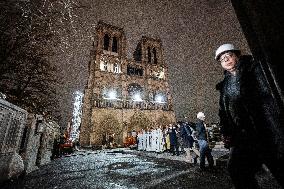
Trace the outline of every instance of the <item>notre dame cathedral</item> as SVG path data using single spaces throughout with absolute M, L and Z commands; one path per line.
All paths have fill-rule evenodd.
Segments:
M 97 25 L 92 49 L 90 55 L 88 83 L 85 88 L 83 103 L 82 119 L 80 129 L 80 142 L 81 146 L 97 146 L 101 145 L 106 136 L 110 134 L 114 135 L 115 140 L 119 145 L 123 144 L 123 140 L 127 135 L 131 131 L 165 126 L 172 122 L 176 122 L 172 104 L 172 99 L 168 83 L 168 69 L 163 58 L 163 52 L 161 40 L 143 36 L 138 43 L 131 59 L 127 58 L 126 37 L 123 28 L 110 25 L 100 21 Z

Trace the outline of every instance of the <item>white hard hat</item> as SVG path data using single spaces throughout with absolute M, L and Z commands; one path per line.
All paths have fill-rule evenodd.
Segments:
M 203 112 L 198 112 L 197 117 L 199 119 L 205 118 L 205 116 Z
M 221 54 L 222 54 L 227 51 L 240 51 L 240 50 L 236 48 L 233 44 L 225 44 L 221 45 L 216 51 L 215 54 L 215 60 L 218 60 Z

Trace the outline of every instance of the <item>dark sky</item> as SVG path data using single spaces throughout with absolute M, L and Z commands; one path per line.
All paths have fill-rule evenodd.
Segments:
M 229 0 L 135 0 L 70 0 L 50 1 L 46 0 L 46 6 L 51 10 L 60 10 L 61 14 L 53 21 L 52 27 L 56 35 L 60 36 L 60 44 L 55 47 L 57 55 L 51 60 L 62 66 L 62 75 L 64 75 L 65 86 L 60 92 L 70 96 L 71 93 L 78 89 L 83 91 L 88 75 L 88 68 L 89 55 L 92 43 L 92 37 L 94 33 L 96 25 L 100 20 L 113 25 L 124 28 L 127 38 L 128 56 L 130 59 L 139 40 L 143 35 L 151 37 L 158 37 L 162 40 L 164 52 L 164 59 L 169 68 L 169 82 L 174 101 L 174 106 L 177 117 L 179 119 L 186 115 L 193 121 L 198 111 L 203 111 L 207 116 L 209 122 L 214 122 L 218 121 L 218 94 L 215 90 L 216 83 L 222 79 L 222 70 L 219 64 L 214 61 L 214 54 L 217 47 L 225 42 L 233 43 L 246 53 L 249 52 L 246 40 L 243 35 L 238 21 Z M 71 98 L 62 100 L 62 104 L 72 107 L 71 102 Z

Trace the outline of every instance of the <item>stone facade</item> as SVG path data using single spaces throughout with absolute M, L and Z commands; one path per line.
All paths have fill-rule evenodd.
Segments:
M 92 50 L 90 55 L 91 59 L 89 63 L 89 76 L 87 85 L 85 89 L 81 127 L 80 134 L 80 144 L 83 146 L 101 145 L 102 135 L 115 133 L 115 140 L 121 145 L 124 137 L 130 130 L 138 130 L 150 127 L 164 126 L 171 122 L 175 122 L 175 115 L 172 106 L 172 98 L 168 83 L 168 68 L 164 61 L 162 43 L 160 39 L 155 39 L 143 36 L 138 43 L 132 59 L 128 59 L 126 53 L 126 38 L 123 29 L 99 21 L 97 26 Z

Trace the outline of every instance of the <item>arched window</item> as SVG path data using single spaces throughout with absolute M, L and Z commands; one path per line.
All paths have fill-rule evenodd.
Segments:
M 141 43 L 139 43 L 136 48 L 133 54 L 134 60 L 138 62 L 136 63 L 140 63 L 140 62 L 142 59 L 142 48 Z
M 112 52 L 116 52 L 117 54 L 118 46 L 118 42 L 116 37 L 113 37 L 112 46 Z
M 151 63 L 151 58 L 152 58 L 151 54 L 151 50 L 149 46 L 147 49 L 148 49 L 148 63 Z
M 113 70 L 114 73 L 119 73 L 119 64 L 118 63 L 114 63 Z
M 108 50 L 109 46 L 110 38 L 108 34 L 105 34 L 104 39 L 104 50 Z
M 104 62 L 103 66 L 103 70 L 106 71 L 107 71 L 107 62 Z
M 107 71 L 108 64 L 106 58 L 102 56 L 100 60 L 100 70 L 103 71 Z
M 134 76 L 132 75 L 143 76 L 144 73 L 143 68 L 135 67 L 130 66 L 132 65 L 127 65 L 127 75 Z
M 132 66 L 128 65 L 127 66 L 127 74 L 130 75 L 134 75 L 135 71 L 135 70 Z
M 154 60 L 154 64 L 157 64 L 157 52 L 155 48 L 153 48 L 153 54 Z

